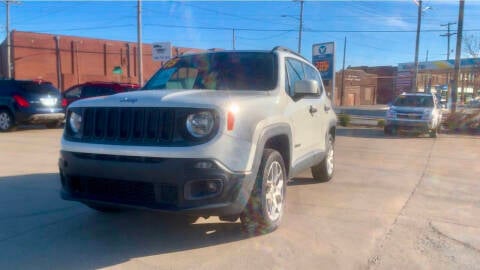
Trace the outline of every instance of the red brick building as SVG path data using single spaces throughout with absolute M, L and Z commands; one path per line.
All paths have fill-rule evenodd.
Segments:
M 16 79 L 40 79 L 52 82 L 63 91 L 73 85 L 89 81 L 113 81 L 138 83 L 137 64 L 137 44 L 132 42 L 106 40 L 71 36 L 44 34 L 28 32 L 12 31 L 11 36 L 12 77 Z M 143 69 L 144 81 L 148 80 L 161 65 L 161 62 L 155 62 L 152 58 L 152 48 L 150 44 L 143 44 Z M 0 46 L 0 77 L 7 78 L 6 40 Z M 182 54 L 188 51 L 204 51 L 199 49 L 173 47 L 173 55 Z M 122 74 L 113 74 L 114 68 L 118 71 L 120 66 Z
M 342 71 L 336 72 L 335 99 L 335 104 L 345 106 L 372 105 L 377 103 L 377 75 L 367 73 L 362 70 L 346 69 L 344 74 L 343 91 L 342 90 Z
M 397 67 L 389 66 L 376 66 L 374 67 L 361 66 L 357 67 L 351 67 L 350 69 L 362 70 L 369 74 L 373 74 L 376 75 L 377 82 L 376 101 L 377 104 L 386 104 L 389 102 L 393 101 L 397 94 L 395 90 L 396 89 Z

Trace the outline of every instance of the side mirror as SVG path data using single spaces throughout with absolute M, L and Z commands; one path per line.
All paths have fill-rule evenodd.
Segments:
M 319 85 L 317 81 L 313 80 L 300 80 L 295 82 L 294 87 L 294 94 L 296 98 L 299 98 L 307 96 L 317 96 L 319 93 Z

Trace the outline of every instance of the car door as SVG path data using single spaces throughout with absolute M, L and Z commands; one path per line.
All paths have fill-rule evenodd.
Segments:
M 313 147 L 317 149 L 322 152 L 325 152 L 326 138 L 329 118 L 328 114 L 331 113 L 331 104 L 325 92 L 321 76 L 316 68 L 305 63 L 304 64 L 305 75 L 307 80 L 314 80 L 318 82 L 319 88 L 319 95 L 310 97 L 309 98 L 311 105 L 316 111 L 313 115 L 313 132 L 312 137 Z
M 285 62 L 286 78 L 285 85 L 286 83 L 286 93 L 290 96 L 289 103 L 291 103 L 287 107 L 287 113 L 294 127 L 292 133 L 293 147 L 292 160 L 297 163 L 308 157 L 310 152 L 314 151 L 313 138 L 313 134 L 314 116 L 311 112 L 311 106 L 314 104 L 311 99 L 305 97 L 305 98 L 296 99 L 294 95 L 294 86 L 296 81 L 305 79 L 305 75 L 302 62 L 292 58 L 286 58 Z

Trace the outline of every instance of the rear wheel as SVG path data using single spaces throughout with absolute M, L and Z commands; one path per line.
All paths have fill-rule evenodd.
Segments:
M 248 202 L 243 212 L 240 217 L 243 228 L 246 232 L 253 235 L 267 233 L 276 229 L 280 223 L 284 212 L 286 185 L 287 177 L 283 159 L 278 151 L 271 149 L 265 149 L 262 157 L 262 161 L 259 169 L 256 182 L 251 194 Z
M 13 116 L 12 115 L 8 110 L 4 109 L 0 109 L 0 132 L 6 132 L 11 130 L 14 126 Z
M 333 177 L 334 171 L 334 143 L 333 136 L 329 133 L 326 148 L 326 155 L 324 159 L 318 164 L 317 165 L 312 167 L 311 169 L 312 175 L 315 180 L 319 182 L 327 182 Z

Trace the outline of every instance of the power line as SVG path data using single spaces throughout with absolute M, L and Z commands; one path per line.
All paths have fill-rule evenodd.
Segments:
M 282 32 L 282 33 L 264 37 L 258 38 L 249 38 L 237 35 L 236 37 L 241 39 L 250 40 L 265 40 L 274 38 L 278 37 L 283 36 L 290 33 L 297 31 L 295 30 L 287 30 L 289 31 Z M 237 30 L 236 28 L 235 30 Z
M 233 28 L 240 31 L 263 32 L 282 32 L 291 31 L 291 29 L 282 29 L 250 28 L 228 27 L 197 26 L 176 25 L 170 24 L 161 24 L 152 23 L 143 25 L 149 26 L 153 26 L 171 28 L 191 29 L 210 30 L 225 30 L 229 31 Z M 333 30 L 313 29 L 304 29 L 303 32 L 326 33 L 415 33 L 417 30 Z M 443 29 L 425 29 L 420 32 L 443 32 Z M 480 31 L 480 27 L 479 29 L 467 29 L 463 31 Z

